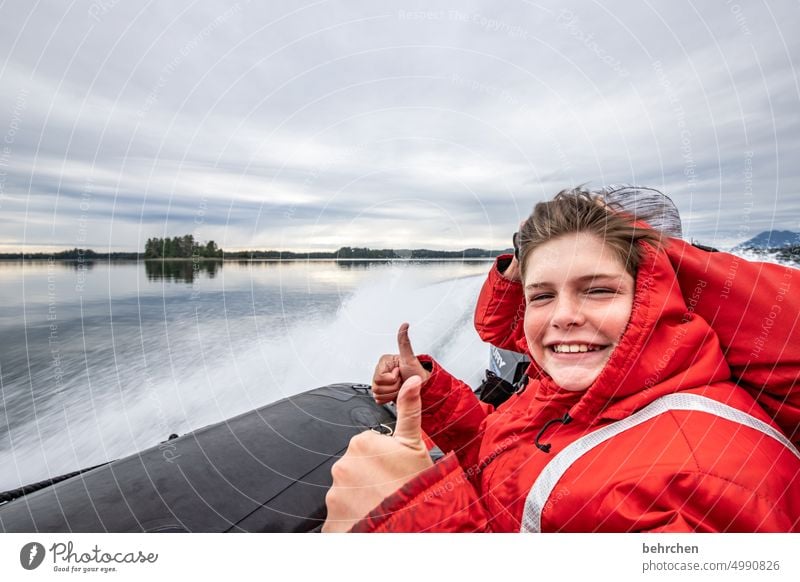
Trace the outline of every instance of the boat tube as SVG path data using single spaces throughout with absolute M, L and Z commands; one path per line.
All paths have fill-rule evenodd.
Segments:
M 334 384 L 305 392 L 178 437 L 141 452 L 61 479 L 49 480 L 38 486 L 18 490 L 20 497 L 0 505 L 0 532 L 306 532 L 319 530 L 326 517 L 325 496 L 331 484 L 331 467 L 345 452 L 352 436 L 371 428 L 390 434 L 396 419 L 391 406 L 379 406 L 373 400 L 369 386 L 358 384 Z

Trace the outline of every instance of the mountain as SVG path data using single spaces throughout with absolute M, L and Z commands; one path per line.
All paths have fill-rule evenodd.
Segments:
M 732 250 L 737 251 L 747 249 L 774 249 L 800 245 L 800 233 L 791 231 L 773 230 L 762 232 L 756 236 L 746 241 L 735 246 Z

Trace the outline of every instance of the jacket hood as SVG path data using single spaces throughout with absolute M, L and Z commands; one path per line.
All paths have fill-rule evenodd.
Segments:
M 530 376 L 540 379 L 536 400 L 560 400 L 572 404 L 568 415 L 583 423 L 594 424 L 603 420 L 618 420 L 626 417 L 663 395 L 702 386 L 730 378 L 730 372 L 716 334 L 706 321 L 693 313 L 693 306 L 702 298 L 703 286 L 698 284 L 687 304 L 681 293 L 675 272 L 664 250 L 658 250 L 641 242 L 643 249 L 643 258 L 637 274 L 631 317 L 620 341 L 600 374 L 588 389 L 580 393 L 566 393 L 533 362 L 529 371 Z

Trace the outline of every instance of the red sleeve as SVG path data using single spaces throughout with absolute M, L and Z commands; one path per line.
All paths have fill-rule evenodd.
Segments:
M 794 442 L 800 440 L 800 344 L 800 270 L 781 265 L 748 261 L 729 253 L 704 251 L 678 239 L 670 239 L 667 253 L 678 274 L 680 286 L 688 307 L 707 321 L 718 335 L 734 378 L 756 398 Z
M 597 515 L 603 515 L 603 531 L 667 533 L 695 532 L 700 533 L 733 532 L 795 532 L 798 526 L 791 514 L 785 513 L 786 506 L 780 502 L 780 494 L 772 499 L 744 487 L 731 478 L 692 470 L 683 472 L 641 476 L 634 481 L 624 482 L 615 488 L 611 488 L 597 511 Z
M 523 323 L 525 306 L 521 283 L 507 279 L 500 272 L 499 265 L 509 260 L 512 255 L 501 255 L 495 261 L 481 290 L 476 307 L 474 321 L 476 331 L 482 340 L 499 348 L 526 353 Z
M 455 452 L 462 467 L 468 468 L 477 466 L 480 444 L 483 434 L 483 423 L 488 414 L 495 410 L 492 406 L 480 401 L 469 386 L 451 375 L 429 356 L 420 354 L 419 360 L 431 365 L 431 376 L 424 386 L 421 393 L 422 405 L 422 429 L 443 452 Z
M 488 519 L 475 490 L 462 470 L 455 456 L 451 453 L 409 482 L 385 500 L 352 528 L 353 533 L 382 532 L 407 533 L 418 532 L 469 532 L 488 531 Z

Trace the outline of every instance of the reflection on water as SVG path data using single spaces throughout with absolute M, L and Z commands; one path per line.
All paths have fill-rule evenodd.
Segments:
M 0 276 L 4 271 L 9 272 L 24 270 L 33 271 L 37 270 L 57 268 L 72 271 L 88 271 L 93 269 L 100 264 L 109 265 L 126 264 L 130 264 L 131 261 L 118 260 L 110 261 L 87 260 L 37 259 L 25 259 L 27 260 L 16 259 L 12 260 L 4 259 L 0 261 Z
M 339 268 L 346 270 L 367 270 L 374 267 L 375 265 L 388 264 L 392 262 L 388 260 L 371 260 L 367 261 L 349 260 L 338 260 L 336 263 Z
M 207 275 L 211 280 L 215 277 L 218 270 L 222 270 L 223 262 L 214 260 L 191 261 L 183 260 L 149 260 L 144 262 L 146 275 L 149 281 L 166 280 L 172 282 L 179 282 L 192 283 L 196 278 L 202 274 Z
M 226 261 L 230 263 L 234 262 L 238 265 L 248 266 L 276 266 L 298 264 L 306 264 L 310 265 L 317 264 L 321 264 L 334 265 L 339 268 L 345 270 L 359 270 L 366 271 L 373 268 L 377 265 L 383 265 L 390 264 L 392 260 L 374 259 L 351 260 L 341 259 L 286 260 L 282 261 L 265 259 L 267 260 L 246 260 Z
M 206 259 L 197 261 L 176 259 L 168 260 L 127 261 L 85 260 L 26 260 L 0 261 L 0 275 L 17 271 L 25 271 L 31 274 L 44 271 L 52 271 L 56 269 L 71 271 L 77 273 L 93 271 L 97 268 L 131 267 L 135 268 L 142 263 L 148 281 L 165 281 L 177 283 L 192 283 L 203 275 L 212 280 L 223 266 L 223 260 L 210 260 Z

